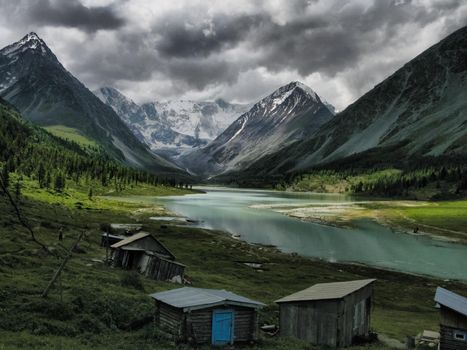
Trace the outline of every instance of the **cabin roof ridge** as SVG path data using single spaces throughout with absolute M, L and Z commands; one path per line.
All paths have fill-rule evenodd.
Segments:
M 437 287 L 437 288 L 434 300 L 438 304 L 453 310 L 467 317 L 467 298 L 463 296 L 446 289 L 442 287 Z
M 319 283 L 279 299 L 274 302 L 278 303 L 300 301 L 306 301 L 340 299 L 363 288 L 376 281 L 376 279 L 364 279 L 360 280 L 356 280 L 335 282 L 323 283 Z

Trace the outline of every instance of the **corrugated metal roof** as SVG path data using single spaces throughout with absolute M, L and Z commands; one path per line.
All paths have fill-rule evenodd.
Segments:
M 450 291 L 441 287 L 438 287 L 435 296 L 434 300 L 439 304 L 455 311 L 467 317 L 467 298 Z
M 185 287 L 177 289 L 151 294 L 151 297 L 157 300 L 174 307 L 184 309 L 185 311 L 220 305 L 228 304 L 256 308 L 264 306 L 262 303 L 238 295 L 224 290 L 208 289 Z
M 322 283 L 314 285 L 308 288 L 277 300 L 276 303 L 300 301 L 326 300 L 331 299 L 340 299 L 374 282 L 376 279 L 367 279 L 363 280 L 357 280 L 344 282 Z
M 140 232 L 136 234 L 124 239 L 123 240 L 112 245 L 111 244 L 111 248 L 117 248 L 121 247 L 138 240 L 144 238 L 148 236 L 150 236 L 150 234 L 146 232 Z

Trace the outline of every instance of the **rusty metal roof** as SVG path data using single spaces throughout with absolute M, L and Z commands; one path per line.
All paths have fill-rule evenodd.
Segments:
M 276 303 L 307 301 L 323 300 L 336 299 L 340 299 L 350 294 L 359 290 L 376 281 L 375 279 L 367 279 L 363 280 L 357 280 L 344 282 L 322 283 L 314 285 L 308 288 L 277 300 Z
M 184 287 L 167 291 L 151 294 L 150 296 L 154 299 L 177 308 L 183 309 L 185 311 L 200 309 L 221 305 L 235 305 L 253 308 L 259 308 L 265 305 L 264 304 L 230 292 L 223 290 Z
M 117 248 L 121 247 L 138 240 L 144 238 L 148 236 L 150 236 L 150 234 L 146 232 L 140 232 L 136 234 L 126 238 L 121 241 L 111 245 L 111 248 Z
M 434 299 L 436 303 L 443 306 L 453 310 L 467 317 L 467 298 L 450 291 L 439 286 L 436 291 L 435 297 Z

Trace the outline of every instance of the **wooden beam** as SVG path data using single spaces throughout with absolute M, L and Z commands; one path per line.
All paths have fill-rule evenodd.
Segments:
M 47 286 L 43 292 L 41 296 L 46 298 L 50 290 L 61 273 L 66 264 L 72 256 L 72 254 L 74 250 L 77 246 L 81 240 L 85 233 L 85 231 L 82 231 L 79 236 L 78 238 L 73 245 L 59 267 L 55 272 L 52 278 Z

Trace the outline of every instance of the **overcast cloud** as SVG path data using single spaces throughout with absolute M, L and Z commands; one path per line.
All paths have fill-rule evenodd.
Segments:
M 106 85 L 114 86 L 138 102 L 154 100 L 183 98 L 212 100 L 219 97 L 238 102 L 253 102 L 292 80 L 301 80 L 338 108 L 342 109 L 418 54 L 450 33 L 467 24 L 467 0 L 256 0 L 231 2 L 211 0 L 113 0 L 0 0 L 0 47 L 18 40 L 28 32 L 34 31 L 42 37 L 65 66 L 91 89 Z

